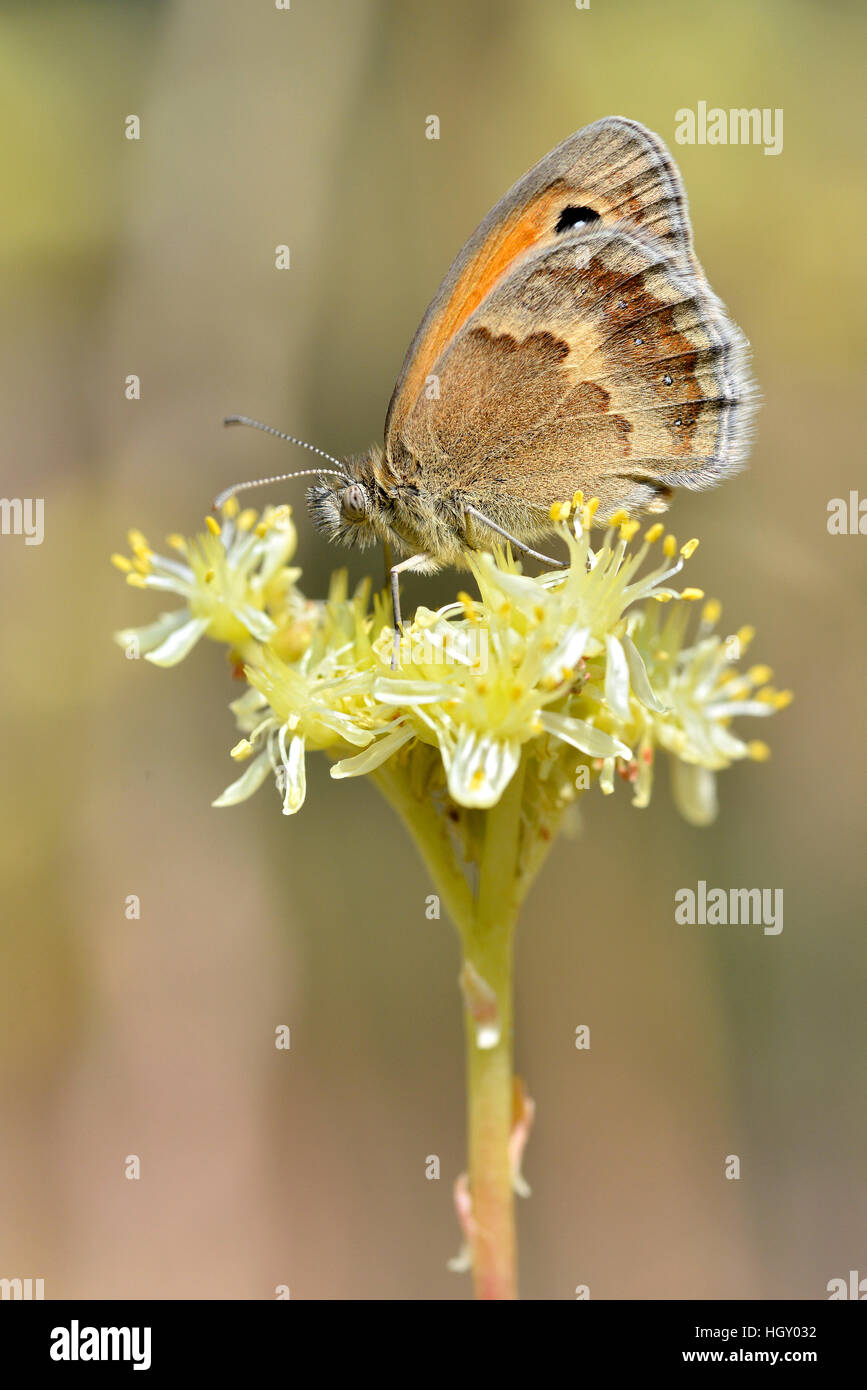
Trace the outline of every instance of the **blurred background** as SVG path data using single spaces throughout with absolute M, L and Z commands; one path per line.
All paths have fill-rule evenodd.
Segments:
M 306 465 L 304 456 L 263 436 L 220 429 L 223 415 L 241 410 L 344 454 L 379 440 L 392 385 L 419 317 L 464 238 L 519 174 L 573 130 L 611 112 L 643 120 L 672 145 L 688 187 L 698 253 L 712 283 L 752 341 L 764 400 L 751 469 L 716 492 L 677 497 L 670 521 L 678 536 L 703 538 L 688 579 L 723 600 L 725 630 L 756 625 L 752 653 L 798 694 L 792 708 L 748 735 L 768 737 L 774 759 L 723 773 L 719 822 L 702 832 L 679 821 L 662 777 L 648 811 L 633 810 L 626 788 L 586 800 L 582 837 L 558 844 L 526 907 L 519 938 L 516 1059 L 538 1111 L 524 1166 L 534 1194 L 519 1210 L 523 1297 L 567 1300 L 585 1282 L 594 1298 L 825 1298 L 828 1279 L 866 1270 L 864 1184 L 863 539 L 827 534 L 827 505 L 863 480 L 863 10 L 853 4 L 593 0 L 586 11 L 560 0 L 292 0 L 291 10 L 219 0 L 1 5 L 0 380 L 6 399 L 1 495 L 45 498 L 45 543 L 0 538 L 5 769 L 0 786 L 0 1277 L 44 1277 L 46 1297 L 272 1298 L 280 1283 L 296 1298 L 467 1299 L 470 1279 L 445 1270 L 459 1243 L 450 1186 L 464 1164 L 463 1064 L 456 938 L 448 922 L 425 919 L 426 876 L 402 830 L 371 786 L 315 773 L 303 814 L 284 820 L 272 792 L 227 812 L 209 806 L 232 777 L 232 685 L 221 649 L 206 644 L 172 673 L 123 658 L 110 633 L 174 605 L 128 589 L 107 559 L 136 525 L 153 540 L 199 527 L 215 492 L 232 481 Z M 673 893 L 697 884 L 785 889 L 785 929 L 678 927 Z M 674 145 L 676 110 L 708 106 L 784 108 L 784 149 Z M 308 528 L 300 482 L 274 497 L 297 505 L 306 592 L 319 595 L 341 557 Z M 442 602 L 456 584 L 451 575 L 407 581 L 404 601 Z M 274 1050 L 276 1025 L 291 1026 L 291 1052 Z M 576 1025 L 591 1026 L 591 1051 L 575 1051 Z M 724 1180 L 726 1155 L 741 1157 L 741 1181 Z M 274 269 L 277 245 L 291 247 L 291 270 Z M 141 377 L 141 400 L 124 399 L 127 375 Z M 441 1157 L 441 1181 L 424 1178 L 429 1154 Z M 141 897 L 141 920 L 125 918 L 127 895 Z M 141 139 L 124 138 L 127 115 L 140 116 Z M 123 1177 L 130 1154 L 141 1158 L 141 1180 Z M 427 115 L 440 117 L 440 140 L 425 139 Z

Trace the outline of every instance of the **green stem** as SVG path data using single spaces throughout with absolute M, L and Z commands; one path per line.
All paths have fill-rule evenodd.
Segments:
M 479 981 L 496 1000 L 497 1039 L 493 1046 L 478 1046 L 491 1040 L 491 1028 L 479 1030 L 478 1001 L 474 1001 L 471 985 L 465 983 L 465 1029 L 472 1236 L 470 1242 L 475 1290 L 480 1301 L 517 1299 L 516 1247 L 513 1178 L 508 1147 L 513 1123 L 513 956 L 514 932 L 523 891 L 518 872 L 524 769 L 523 762 L 498 803 L 484 814 L 485 826 L 477 893 L 474 897 L 455 858 L 447 825 L 432 805 L 413 793 L 401 771 L 386 765 L 371 775 L 407 827 L 460 934 L 464 968 L 461 978 Z
M 517 1299 L 517 1269 L 513 1177 L 508 1146 L 513 1123 L 513 965 L 514 933 L 519 907 L 517 867 L 524 774 L 523 763 L 498 804 L 487 812 L 477 900 L 472 917 L 459 924 L 465 961 L 494 993 L 497 1002 L 499 1037 L 494 1047 L 480 1047 L 478 1023 L 469 1004 L 465 1014 L 469 1148 L 469 1176 L 473 1230 L 471 1245 L 475 1295 L 481 1300 Z

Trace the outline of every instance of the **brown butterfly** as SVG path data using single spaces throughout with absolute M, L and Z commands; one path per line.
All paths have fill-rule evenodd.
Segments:
M 384 444 L 324 471 L 307 495 L 312 520 L 331 539 L 363 547 L 381 541 L 402 559 L 390 568 L 397 629 L 399 618 L 398 577 L 401 570 L 433 571 L 445 564 L 462 565 L 467 552 L 509 541 L 515 549 L 557 565 L 528 544 L 553 530 L 550 507 L 578 491 L 600 499 L 597 521 L 625 508 L 630 515 L 667 510 L 674 487 L 705 488 L 740 469 L 747 455 L 757 392 L 748 367 L 748 343 L 710 287 L 693 251 L 685 190 L 677 167 L 660 137 L 632 120 L 610 116 L 574 133 L 528 172 L 490 212 L 461 250 L 428 308 L 406 355 L 386 416 Z

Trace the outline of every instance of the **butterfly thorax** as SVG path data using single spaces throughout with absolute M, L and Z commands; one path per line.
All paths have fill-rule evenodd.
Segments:
M 330 539 L 345 545 L 366 548 L 378 543 L 387 543 L 398 556 L 426 553 L 437 565 L 458 563 L 467 547 L 466 523 L 458 497 L 442 497 L 398 475 L 379 446 L 374 446 L 364 455 L 348 459 L 343 474 L 324 476 L 308 492 L 308 506 L 314 525 Z

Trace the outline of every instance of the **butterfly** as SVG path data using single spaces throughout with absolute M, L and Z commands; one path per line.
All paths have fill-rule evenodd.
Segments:
M 396 634 L 400 624 L 398 577 L 403 570 L 433 571 L 447 564 L 465 566 L 467 554 L 509 542 L 515 550 L 557 565 L 531 545 L 553 531 L 551 506 L 580 492 L 600 500 L 595 519 L 666 511 L 676 487 L 699 489 L 714 485 L 745 465 L 758 393 L 749 370 L 748 343 L 712 290 L 695 255 L 684 182 L 662 139 L 634 120 L 607 116 L 570 136 L 525 174 L 483 220 L 452 264 L 410 344 L 387 411 L 383 444 L 345 462 L 324 454 L 338 468 L 321 470 L 307 497 L 312 521 L 329 539 L 357 547 L 385 541 L 390 567 Z

